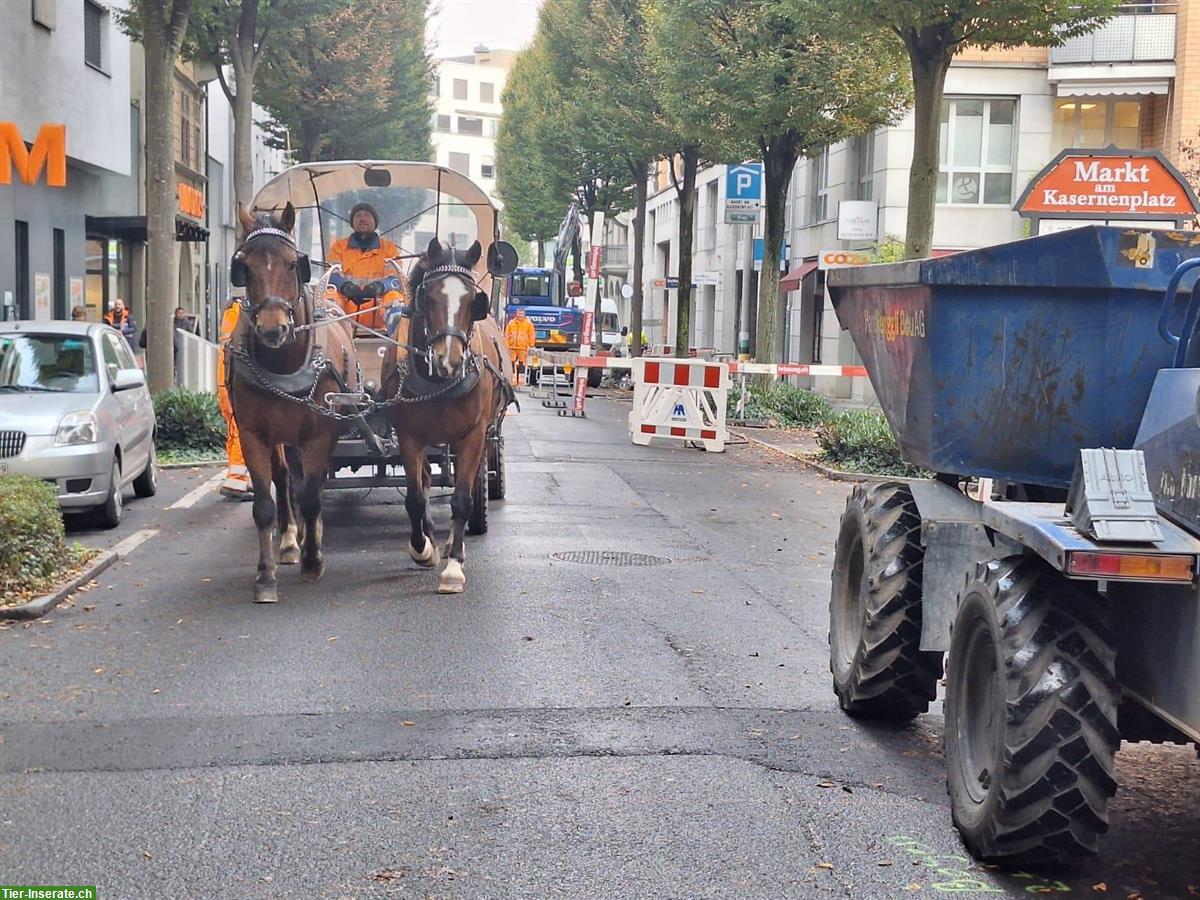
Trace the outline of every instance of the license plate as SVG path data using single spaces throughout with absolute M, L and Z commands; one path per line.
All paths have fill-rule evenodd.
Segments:
M 540 340 L 544 340 L 548 338 L 549 332 L 546 330 L 539 330 L 535 332 L 536 338 Z

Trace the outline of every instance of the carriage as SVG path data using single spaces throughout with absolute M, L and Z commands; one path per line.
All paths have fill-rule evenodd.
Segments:
M 333 297 L 330 279 L 338 267 L 325 261 L 327 251 L 334 241 L 350 232 L 349 213 L 354 204 L 367 201 L 378 213 L 378 234 L 400 247 L 400 257 L 387 263 L 402 285 L 413 262 L 435 236 L 461 249 L 479 240 L 491 277 L 491 305 L 496 311 L 501 280 L 517 263 L 512 247 L 499 240 L 498 212 L 485 192 L 465 175 L 429 162 L 339 161 L 302 164 L 289 168 L 268 182 L 256 195 L 252 205 L 257 212 L 279 212 L 290 202 L 296 210 L 295 236 L 298 248 L 312 261 L 308 289 L 317 297 Z M 392 343 L 385 330 L 401 310 L 401 297 L 379 302 L 388 321 L 382 329 L 355 320 L 352 329 L 360 366 L 360 395 L 336 397 L 340 408 L 364 412 L 337 443 L 326 489 L 402 487 L 405 479 L 396 433 L 376 406 L 385 377 L 384 358 Z M 489 429 L 485 466 L 481 466 L 468 526 L 469 533 L 480 534 L 488 529 L 488 501 L 502 499 L 506 493 L 503 437 L 498 424 Z M 456 460 L 448 445 L 428 448 L 432 487 L 449 488 L 455 485 Z

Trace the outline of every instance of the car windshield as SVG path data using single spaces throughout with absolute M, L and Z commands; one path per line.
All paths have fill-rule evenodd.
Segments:
M 601 330 L 607 332 L 615 332 L 619 331 L 619 321 L 616 313 L 606 312 L 601 314 Z
M 20 333 L 0 335 L 0 392 L 54 392 L 97 393 L 99 389 L 96 363 L 91 342 L 87 337 L 73 335 Z

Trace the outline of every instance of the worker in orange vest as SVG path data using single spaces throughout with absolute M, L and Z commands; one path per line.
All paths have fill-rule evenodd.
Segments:
M 335 241 L 327 256 L 327 262 L 341 266 L 330 278 L 327 298 L 335 301 L 348 315 L 370 309 L 352 320 L 375 330 L 382 330 L 385 325 L 385 308 L 395 301 L 402 301 L 402 287 L 399 277 L 388 269 L 387 260 L 400 258 L 401 252 L 396 244 L 378 234 L 378 215 L 370 204 L 363 202 L 352 206 L 349 218 L 353 231 L 349 236 Z
M 522 383 L 525 370 L 528 351 L 535 346 L 536 335 L 533 323 L 527 318 L 523 309 L 518 307 L 505 328 L 505 338 L 513 365 L 513 383 L 518 384 Z
M 219 344 L 217 372 L 217 389 L 219 409 L 227 424 L 227 436 L 226 445 L 227 463 L 226 476 L 219 490 L 222 496 L 236 500 L 252 499 L 252 487 L 242 453 L 239 434 L 230 401 L 227 385 L 225 348 L 231 340 L 238 323 L 241 305 L 236 297 L 229 304 L 222 316 Z

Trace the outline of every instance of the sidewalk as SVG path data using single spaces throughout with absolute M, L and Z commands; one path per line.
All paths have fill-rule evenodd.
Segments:
M 876 483 L 895 480 L 895 476 L 884 476 L 855 472 L 847 472 L 832 468 L 818 461 L 819 447 L 812 429 L 792 429 L 776 427 L 765 428 L 736 425 L 729 425 L 729 431 L 763 447 L 791 457 L 816 470 L 832 480 L 852 482 Z

